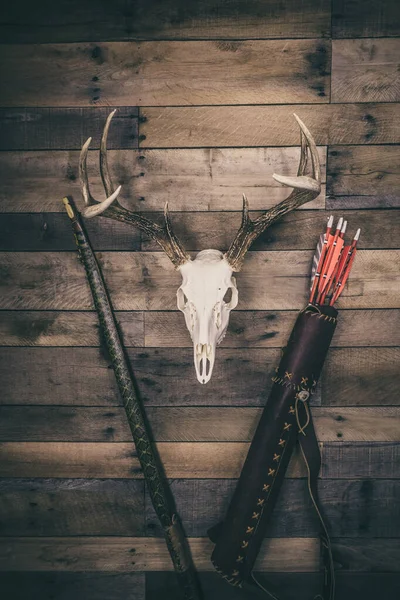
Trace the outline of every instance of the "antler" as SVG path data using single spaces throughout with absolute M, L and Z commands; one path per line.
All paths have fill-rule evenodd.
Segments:
M 173 232 L 168 210 L 168 203 L 165 204 L 164 214 L 165 222 L 163 227 L 138 214 L 128 210 L 119 204 L 117 198 L 121 190 L 121 186 L 114 190 L 108 168 L 107 153 L 107 139 L 109 127 L 116 110 L 109 114 L 103 131 L 100 149 L 100 173 L 107 198 L 103 201 L 95 200 L 90 192 L 87 170 L 87 155 L 92 138 L 88 139 L 83 146 L 80 154 L 79 169 L 83 197 L 86 207 L 83 211 L 83 215 L 88 219 L 100 215 L 132 225 L 139 228 L 158 243 L 177 268 L 191 259 L 185 251 L 179 240 Z
M 321 188 L 321 179 L 319 158 L 315 142 L 309 130 L 295 113 L 296 119 L 300 127 L 301 143 L 301 154 L 297 177 L 290 177 L 274 174 L 274 179 L 283 185 L 294 188 L 291 194 L 284 200 L 261 215 L 253 221 L 248 217 L 249 206 L 246 196 L 243 194 L 243 204 L 242 223 L 225 257 L 234 271 L 240 271 L 246 253 L 249 248 L 262 232 L 285 214 L 314 199 L 319 195 Z M 312 177 L 305 175 L 308 158 L 308 149 L 310 154 L 312 171 Z

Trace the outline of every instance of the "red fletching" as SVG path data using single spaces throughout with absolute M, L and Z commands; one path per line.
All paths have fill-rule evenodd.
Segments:
M 323 266 L 327 251 L 329 247 L 329 240 L 334 238 L 330 234 L 332 228 L 333 220 L 333 216 L 330 216 L 328 220 L 326 232 L 320 236 L 320 239 L 317 245 L 316 251 L 314 255 L 311 279 L 311 289 L 309 303 L 313 302 L 314 298 L 320 278 L 322 266 Z
M 340 218 L 334 235 L 330 234 L 333 222 L 333 217 L 330 217 L 324 239 L 324 243 L 321 249 L 321 241 L 319 241 L 314 259 L 314 263 L 311 281 L 311 290 L 309 302 L 317 304 L 334 304 L 342 292 L 345 284 L 349 276 L 356 252 L 356 247 L 360 232 L 358 228 L 351 245 L 344 246 L 344 235 L 346 230 L 347 222 Z

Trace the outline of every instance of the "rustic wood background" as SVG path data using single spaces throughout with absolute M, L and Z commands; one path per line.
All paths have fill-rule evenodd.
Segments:
M 89 134 L 94 138 L 90 159 L 94 192 L 101 193 L 96 150 L 105 118 L 112 106 L 119 109 L 109 134 L 114 181 L 122 184 L 125 205 L 157 217 L 168 199 L 174 224 L 190 250 L 227 247 L 240 218 L 241 193 L 245 190 L 254 211 L 274 205 L 287 193 L 270 177 L 274 171 L 293 174 L 297 168 L 299 132 L 291 113 L 297 112 L 314 134 L 321 152 L 324 185 L 321 197 L 267 232 L 253 248 L 238 279 L 241 300 L 218 356 L 212 382 L 203 387 L 195 380 L 190 342 L 181 313 L 176 312 L 175 293 L 180 277 L 157 247 L 137 231 L 100 218 L 87 224 L 102 266 L 154 432 L 201 575 L 207 600 L 241 598 L 212 571 L 206 530 L 223 516 L 271 382 L 270 378 L 299 309 L 304 305 L 313 248 L 329 214 L 346 215 L 351 233 L 362 227 L 360 249 L 349 286 L 340 301 L 341 317 L 313 408 L 323 459 L 320 487 L 334 542 L 338 574 L 338 600 L 389 600 L 400 597 L 399 410 L 400 302 L 399 298 L 400 112 L 400 3 L 396 0 L 67 0 L 28 2 L 13 0 L 0 8 L 0 166 L 1 254 L 0 345 L 2 394 L 0 412 L 0 594 L 9 600 L 148 600 L 177 598 L 174 576 L 143 481 L 107 357 L 100 341 L 96 316 L 60 198 L 69 193 L 79 202 L 78 150 Z M 258 565 L 281 589 L 285 599 L 308 600 L 319 589 L 317 525 L 307 496 L 302 463 L 294 458 Z

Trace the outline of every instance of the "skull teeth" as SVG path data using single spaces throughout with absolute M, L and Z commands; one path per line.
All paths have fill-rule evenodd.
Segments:
M 213 349 L 211 344 L 203 344 L 200 343 L 196 344 L 196 354 L 199 356 L 205 354 L 207 358 L 211 359 Z

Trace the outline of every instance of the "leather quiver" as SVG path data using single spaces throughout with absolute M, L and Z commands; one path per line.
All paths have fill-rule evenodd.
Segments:
M 308 305 L 298 316 L 279 365 L 273 378 L 273 386 L 257 428 L 224 521 L 209 530 L 210 539 L 216 544 L 212 556 L 212 561 L 217 571 L 232 585 L 240 585 L 249 580 L 277 499 L 299 432 L 310 425 L 311 416 L 308 409 L 308 399 L 314 391 L 336 326 L 337 312 L 333 307 Z M 319 447 L 315 443 L 317 455 L 317 471 L 320 465 Z

